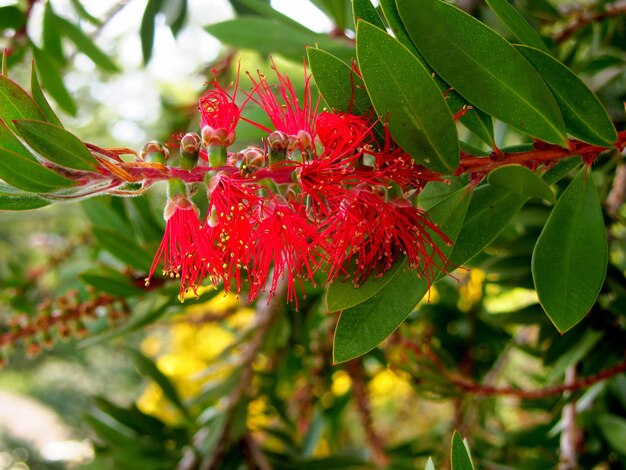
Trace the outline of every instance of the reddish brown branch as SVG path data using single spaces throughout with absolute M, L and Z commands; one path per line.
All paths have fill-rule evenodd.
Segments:
M 607 19 L 618 17 L 626 14 L 626 1 L 621 1 L 605 5 L 604 4 L 603 11 L 595 12 L 586 11 L 576 12 L 573 20 L 569 23 L 554 36 L 554 40 L 558 43 L 564 42 L 571 37 L 578 31 L 588 26 L 593 23 L 603 21 Z

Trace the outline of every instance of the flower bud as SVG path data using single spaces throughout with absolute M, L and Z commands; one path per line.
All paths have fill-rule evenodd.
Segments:
M 273 131 L 267 138 L 267 143 L 269 147 L 269 157 L 270 163 L 274 163 L 280 161 L 285 160 L 288 147 L 289 147 L 289 136 L 281 131 Z
M 241 157 L 239 161 L 239 165 L 243 173 L 249 174 L 265 166 L 265 155 L 264 151 L 260 147 L 252 146 L 245 149 L 241 152 Z
M 145 144 L 141 150 L 140 155 L 141 160 L 148 162 L 159 163 L 164 163 L 168 159 L 169 153 L 167 148 L 157 141 L 150 141 Z
M 202 139 L 202 143 L 205 148 L 208 148 L 212 146 L 217 146 L 226 148 L 233 144 L 236 139 L 236 133 L 235 129 L 230 132 L 224 128 L 214 128 L 209 125 L 205 125 L 201 131 Z
M 200 146 L 202 142 L 200 137 L 197 133 L 193 132 L 189 132 L 182 137 L 180 143 L 181 152 L 193 154 L 197 154 L 199 152 Z

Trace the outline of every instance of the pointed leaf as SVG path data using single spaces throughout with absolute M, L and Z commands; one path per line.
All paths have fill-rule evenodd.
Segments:
M 20 134 L 31 147 L 42 156 L 48 160 L 62 166 L 79 170 L 94 171 L 99 167 L 98 163 L 84 144 L 75 136 L 63 128 L 42 121 L 26 120 L 20 120 L 14 122 Z
M 50 205 L 50 202 L 36 195 L 19 191 L 12 188 L 6 185 L 0 184 L 0 211 L 6 210 L 13 211 L 32 210 Z
M 35 162 L 37 161 L 36 157 L 29 151 L 9 128 L 5 122 L 0 118 L 0 146 L 6 149 L 16 153 L 22 156 Z
M 58 17 L 54 11 L 51 2 L 46 2 L 43 18 L 42 31 L 43 52 L 52 59 L 63 65 L 67 63 L 62 46 L 62 33 L 58 28 L 56 21 Z
M 586 170 L 582 169 L 560 197 L 538 239 L 532 256 L 532 272 L 536 290 L 541 304 L 548 316 L 560 332 L 564 333 L 582 320 L 593 306 L 605 279 L 608 260 L 608 247 L 599 196 L 591 177 L 585 177 Z
M 404 24 L 413 42 L 434 70 L 462 96 L 475 106 L 522 132 L 548 142 L 566 146 L 567 142 L 563 119 L 555 99 L 537 71 L 531 66 L 515 48 L 494 31 L 458 8 L 439 0 L 397 0 L 397 6 Z
M 58 63 L 53 58 L 48 56 L 45 52 L 34 46 L 32 48 L 36 66 L 38 72 L 41 77 L 43 87 L 48 91 L 50 95 L 59 105 L 64 110 L 71 115 L 75 115 L 77 111 L 76 105 L 72 97 L 67 90 L 61 76 L 62 74 Z
M 459 433 L 455 431 L 452 438 L 451 451 L 451 464 L 452 470 L 474 470 L 474 467 L 467 444 L 463 439 Z
M 31 67 L 31 94 L 35 102 L 39 107 L 45 116 L 47 121 L 60 127 L 64 127 L 60 121 L 52 109 L 41 89 L 41 87 L 37 75 L 34 61 Z
M 539 72 L 552 91 L 563 114 L 567 131 L 576 138 L 589 143 L 605 147 L 612 147 L 617 140 L 617 134 L 615 128 L 604 107 L 590 89 L 567 67 L 549 55 L 539 50 L 525 46 L 515 46 Z
M 308 61 L 317 86 L 324 99 L 330 108 L 336 111 L 351 112 L 355 114 L 365 115 L 371 110 L 372 105 L 362 80 L 348 65 L 333 55 L 320 49 L 309 47 L 307 49 Z
M 0 148 L 0 178 L 10 185 L 28 192 L 45 193 L 49 193 L 61 188 L 72 186 L 76 183 L 68 179 L 43 166 L 38 162 L 6 149 Z
M 12 130 L 16 130 L 12 120 L 21 119 L 31 119 L 42 120 L 46 118 L 35 102 L 27 93 L 27 92 L 16 83 L 4 75 L 0 75 L 0 117 Z
M 342 312 L 337 325 L 334 338 L 333 359 L 335 363 L 344 362 L 364 354 L 374 348 L 397 328 L 411 312 L 428 290 L 428 282 L 423 278 L 418 278 L 414 271 L 399 269 L 389 280 L 388 285 L 366 301 Z M 470 200 L 470 195 L 462 189 L 442 201 L 429 211 L 430 217 L 453 242 L 460 231 Z M 441 242 L 440 248 L 444 255 L 448 254 L 452 248 Z M 443 277 L 440 272 L 436 278 Z
M 488 179 L 489 183 L 493 185 L 507 188 L 522 196 L 529 198 L 535 197 L 544 199 L 552 203 L 556 203 L 556 197 L 546 182 L 538 175 L 527 168 L 519 165 L 506 165 L 497 169 L 490 173 Z
M 626 419 L 620 416 L 604 413 L 597 418 L 597 423 L 602 433 L 612 449 L 622 455 L 626 455 Z
M 376 9 L 370 0 L 353 0 L 352 4 L 353 10 L 353 15 L 354 25 L 358 24 L 358 20 L 361 19 L 385 31 L 385 26 Z
M 430 74 L 409 50 L 383 31 L 368 23 L 360 20 L 357 30 L 357 57 L 361 73 L 371 100 L 378 114 L 383 120 L 387 118 L 389 128 L 395 140 L 420 164 L 443 173 L 448 173 L 455 169 L 459 160 L 459 147 L 456 127 L 449 108 Z
M 100 244 L 110 252 L 110 253 L 121 261 L 141 272 L 148 272 L 152 262 L 152 255 L 136 243 L 135 240 L 115 230 L 105 227 L 94 226 L 93 231 L 94 235 Z
M 547 53 L 550 52 L 540 35 L 537 32 L 509 2 L 508 0 L 485 0 L 491 9 L 500 20 L 511 32 L 519 42 L 541 50 Z
M 140 29 L 140 34 L 144 64 L 147 64 L 151 59 L 154 41 L 156 17 L 162 6 L 163 0 L 148 0 L 142 19 Z

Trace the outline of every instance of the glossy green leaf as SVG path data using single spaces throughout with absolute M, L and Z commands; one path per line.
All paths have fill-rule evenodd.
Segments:
M 118 72 L 119 68 L 93 41 L 90 37 L 85 34 L 78 26 L 61 17 L 56 16 L 54 20 L 56 23 L 59 31 L 73 42 L 77 48 L 103 70 L 111 72 Z
M 0 7 L 0 30 L 9 29 L 18 30 L 22 28 L 26 22 L 27 18 L 23 11 L 13 5 L 8 6 Z
M 49 193 L 61 188 L 73 186 L 74 182 L 60 175 L 49 169 L 44 167 L 38 162 L 6 149 L 0 148 L 0 178 L 10 185 L 28 192 L 43 193 Z
M 525 46 L 515 46 L 539 72 L 552 91 L 563 114 L 567 131 L 576 138 L 595 145 L 610 147 L 617 141 L 617 134 L 615 128 L 604 107 L 590 89 L 567 67 L 549 55 L 539 50 Z
M 141 373 L 156 382 L 163 392 L 164 396 L 186 416 L 188 416 L 188 411 L 182 402 L 172 382 L 158 368 L 154 362 L 139 351 L 131 349 L 129 349 L 130 358 Z
M 457 431 L 455 431 L 452 438 L 451 449 L 451 466 L 452 470 L 474 470 L 474 467 L 469 450 L 465 441 Z
M 427 64 L 425 60 L 421 55 L 413 43 L 403 23 L 397 8 L 395 0 L 379 0 L 380 6 L 384 16 L 393 34 L 398 40 L 401 43 L 406 47 L 427 67 Z
M 42 90 L 38 79 L 34 61 L 31 67 L 31 95 L 36 104 L 37 104 L 45 116 L 47 121 L 60 127 L 64 127 L 56 115 L 47 100 Z
M 370 0 L 353 0 L 352 4 L 353 12 L 353 16 L 354 24 L 357 24 L 359 19 L 363 20 L 383 30 L 386 29 L 384 24 L 378 12 Z
M 84 144 L 75 136 L 68 131 L 62 128 L 46 122 L 31 120 L 17 120 L 14 123 L 23 139 L 36 151 L 43 157 L 50 161 L 62 166 L 79 170 L 92 171 L 98 169 L 98 163 Z
M 495 170 L 489 174 L 488 179 L 489 183 L 493 185 L 508 188 L 519 195 L 529 198 L 535 197 L 544 199 L 552 203 L 556 203 L 556 198 L 549 186 L 541 177 L 529 169 L 519 165 L 505 165 Z
M 479 187 L 474 191 L 463 226 L 450 255 L 449 259 L 455 266 L 461 266 L 479 253 L 493 241 L 509 223 L 515 215 L 523 206 L 527 199 L 506 188 L 488 184 Z
M 10 129 L 4 121 L 0 118 L 0 146 L 5 149 L 9 150 L 18 154 L 24 157 L 33 161 L 37 161 L 36 157 L 28 150 Z
M 486 2 L 494 13 L 507 28 L 515 37 L 520 42 L 548 53 L 550 52 L 540 35 L 537 32 L 509 2 L 508 0 L 486 0 Z
M 115 230 L 106 227 L 94 226 L 93 231 L 94 235 L 100 244 L 110 252 L 114 256 L 128 265 L 142 272 L 148 272 L 152 262 L 152 255 L 140 246 L 130 237 Z
M 599 293 L 605 278 L 608 260 L 608 248 L 599 196 L 591 178 L 585 175 L 585 169 L 582 169 L 561 196 L 554 208 L 536 243 L 532 259 L 532 272 L 536 290 L 541 304 L 548 316 L 560 332 L 564 333 L 582 320 L 592 307 Z
M 626 419 L 620 416 L 604 413 L 597 418 L 597 423 L 602 433 L 612 449 L 622 455 L 626 455 Z
M 16 130 L 13 121 L 17 119 L 29 119 L 44 120 L 45 116 L 32 98 L 27 93 L 27 92 L 16 83 L 4 75 L 0 75 L 0 117 L 12 130 Z
M 80 279 L 84 282 L 102 291 L 113 295 L 127 298 L 142 294 L 143 290 L 136 286 L 129 277 L 111 268 L 102 267 L 100 268 L 95 268 L 85 271 L 79 275 Z
M 372 105 L 362 80 L 348 65 L 328 52 L 315 48 L 307 48 L 308 61 L 317 86 L 325 101 L 331 109 L 336 111 L 351 112 L 355 114 L 365 115 L 371 110 Z
M 160 11 L 164 0 L 148 0 L 142 19 L 140 29 L 141 44 L 144 64 L 147 64 L 151 59 L 154 41 L 156 16 Z
M 358 305 L 374 295 L 386 286 L 395 276 L 399 270 L 407 269 L 406 263 L 404 259 L 397 261 L 381 278 L 372 277 L 368 279 L 359 287 L 355 287 L 349 280 L 343 281 L 336 281 L 328 287 L 325 300 L 329 312 L 337 312 Z
M 331 53 L 346 62 L 350 61 L 354 54 L 354 50 L 335 40 L 331 39 L 327 36 L 315 33 L 311 33 L 263 17 L 242 17 L 208 26 L 204 29 L 221 41 L 233 47 L 255 50 L 263 54 L 278 53 L 300 63 L 305 55 L 305 46 L 317 46 Z
M 36 195 L 22 192 L 3 184 L 0 184 L 0 211 L 6 210 L 9 211 L 19 211 L 36 209 L 50 205 L 50 202 Z
M 57 62 L 43 51 L 32 45 L 33 54 L 35 61 L 36 68 L 41 78 L 43 87 L 48 91 L 50 95 L 59 105 L 64 110 L 71 115 L 75 115 L 77 111 L 76 103 L 66 88 L 62 78 L 62 72 Z
M 564 121 L 557 104 L 549 89 L 539 74 L 514 47 L 495 32 L 465 12 L 441 0 L 397 0 L 397 6 L 404 24 L 413 42 L 435 71 L 462 96 L 473 105 L 524 133 L 548 142 L 566 146 L 567 142 Z
M 418 278 L 414 271 L 399 269 L 389 280 L 387 288 L 379 290 L 374 296 L 352 308 L 344 310 L 341 314 L 335 331 L 333 357 L 335 363 L 344 362 L 364 354 L 374 348 L 397 328 L 405 319 L 428 291 L 428 282 L 423 278 Z M 470 196 L 464 188 L 440 202 L 428 212 L 431 218 L 453 242 L 461 229 L 470 200 Z M 450 253 L 451 248 L 442 242 L 440 248 L 444 255 Z M 440 272 L 436 278 L 443 277 Z
M 389 130 L 398 144 L 412 156 L 418 163 L 440 172 L 449 173 L 457 167 L 459 159 L 459 147 L 456 127 L 450 110 L 436 84 L 429 73 L 407 48 L 383 31 L 361 20 L 357 28 L 357 57 L 361 73 L 371 100 L 379 116 L 388 121 Z

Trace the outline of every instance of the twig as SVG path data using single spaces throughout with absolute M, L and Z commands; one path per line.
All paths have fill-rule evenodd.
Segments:
M 574 470 L 578 467 L 577 462 L 577 447 L 579 439 L 579 431 L 576 424 L 576 408 L 575 401 L 573 399 L 564 405 L 562 412 L 563 429 L 561 434 L 560 443 L 560 462 L 557 470 Z M 565 381 L 565 385 L 573 385 L 576 381 L 576 364 L 567 367 Z M 564 398 L 569 398 L 571 394 L 569 391 L 564 393 Z
M 371 406 L 368 393 L 364 379 L 363 363 L 358 359 L 348 363 L 346 369 L 352 380 L 353 394 L 367 441 L 371 450 L 374 463 L 379 467 L 386 468 L 389 460 L 385 453 L 383 439 L 376 431 L 373 426 L 373 421 L 371 413 Z
M 248 433 L 244 438 L 243 442 L 249 461 L 253 469 L 264 470 L 271 470 L 271 466 L 267 459 L 261 450 L 258 444 L 252 435 Z
M 555 35 L 554 39 L 558 44 L 568 39 L 578 31 L 593 23 L 620 16 L 626 15 L 626 1 L 622 0 L 617 2 L 605 5 L 604 4 L 603 11 L 597 12 L 584 11 L 575 13 L 575 18 Z

